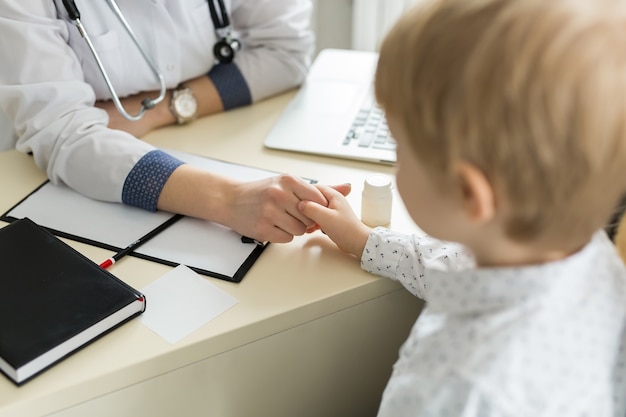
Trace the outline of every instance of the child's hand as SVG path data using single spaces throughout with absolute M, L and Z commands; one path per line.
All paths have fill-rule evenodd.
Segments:
M 351 191 L 351 184 L 347 183 L 342 184 L 329 186 L 333 189 L 337 191 L 343 195 L 343 196 L 347 196 Z M 320 226 L 316 223 L 314 223 L 313 226 L 309 227 L 306 231 L 306 233 L 311 233 L 315 231 L 320 229 Z M 316 184 L 316 186 L 319 190 L 320 186 Z M 328 204 L 325 205 L 328 206 Z
M 322 185 L 317 186 L 328 201 L 328 208 L 311 201 L 303 201 L 299 202 L 298 207 L 303 214 L 316 222 L 320 229 L 334 241 L 341 250 L 351 253 L 360 258 L 368 238 L 371 229 L 362 223 L 355 213 L 342 193 L 330 187 Z

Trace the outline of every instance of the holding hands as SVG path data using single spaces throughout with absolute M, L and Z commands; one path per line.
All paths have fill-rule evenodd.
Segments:
M 350 186 L 346 184 L 333 187 L 317 187 L 295 176 L 284 174 L 256 181 L 242 182 L 210 172 L 188 164 L 184 164 L 177 168 L 170 176 L 159 197 L 158 208 L 162 210 L 186 215 L 216 222 L 226 226 L 245 236 L 261 241 L 280 243 L 290 242 L 294 236 L 299 236 L 315 226 L 316 221 L 300 210 L 298 204 L 304 199 L 325 208 L 329 203 L 324 190 L 329 190 L 342 197 L 350 192 Z
M 234 207 L 229 211 L 232 216 L 225 224 L 232 224 L 236 231 L 247 236 L 254 236 L 258 239 L 284 243 L 292 240 L 294 236 L 299 236 L 315 227 L 316 221 L 312 219 L 305 213 L 299 210 L 299 204 L 306 202 L 325 208 L 329 203 L 328 197 L 321 190 L 329 190 L 343 198 L 351 191 L 349 183 L 333 187 L 324 186 L 316 187 L 294 176 L 286 174 L 262 180 L 240 184 L 233 187 L 231 200 Z

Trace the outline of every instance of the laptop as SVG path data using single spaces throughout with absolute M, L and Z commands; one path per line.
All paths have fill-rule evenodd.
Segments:
M 373 82 L 378 57 L 378 53 L 348 50 L 323 49 L 317 56 L 303 85 L 285 109 L 264 141 L 264 145 L 268 148 L 388 164 L 394 164 L 396 160 L 395 142 L 389 133 L 385 118 L 374 97 Z

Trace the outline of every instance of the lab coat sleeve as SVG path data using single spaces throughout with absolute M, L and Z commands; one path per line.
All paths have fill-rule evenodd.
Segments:
M 382 227 L 376 227 L 370 234 L 361 258 L 361 267 L 368 272 L 398 281 L 409 291 L 423 300 L 427 300 L 427 275 L 431 271 L 454 271 L 471 268 L 475 264 L 473 256 L 468 249 L 458 243 L 446 242 L 434 238 L 422 233 L 409 235 L 398 233 Z
M 297 86 L 302 83 L 308 70 L 314 46 L 314 37 L 310 27 L 312 5 L 310 0 L 232 0 L 231 22 L 243 47 L 235 56 L 234 64 L 220 64 L 213 68 L 209 74 L 216 86 L 223 100 L 226 109 L 255 102 Z
M 155 158 L 145 160 L 144 156 L 155 151 L 153 147 L 124 132 L 108 129 L 108 117 L 105 111 L 93 107 L 95 100 L 94 90 L 85 82 L 79 61 L 68 44 L 68 26 L 58 17 L 53 1 L 35 1 L 5 0 L 0 3 L 0 56 L 11 58 L 0 66 L 0 107 L 13 122 L 18 138 L 16 148 L 24 152 L 32 152 L 36 163 L 53 183 L 63 183 L 91 198 L 121 203 L 124 185 L 128 175 L 137 164 L 148 166 L 154 165 Z M 165 163 L 171 170 L 173 157 L 162 156 L 157 159 L 156 165 Z M 154 209 L 156 204 L 154 188 L 151 195 L 150 209 Z M 147 177 L 144 168 L 142 175 L 134 175 L 136 181 Z M 144 188 L 136 183 L 132 188 L 135 192 Z M 142 200 L 135 195 L 133 200 Z

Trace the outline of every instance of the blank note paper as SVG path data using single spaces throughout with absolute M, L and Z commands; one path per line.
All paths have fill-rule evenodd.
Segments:
M 184 265 L 180 265 L 171 271 L 145 287 L 141 291 L 147 298 L 147 309 L 140 317 L 143 324 L 172 344 L 176 343 L 228 309 L 238 303 L 236 299 Z

